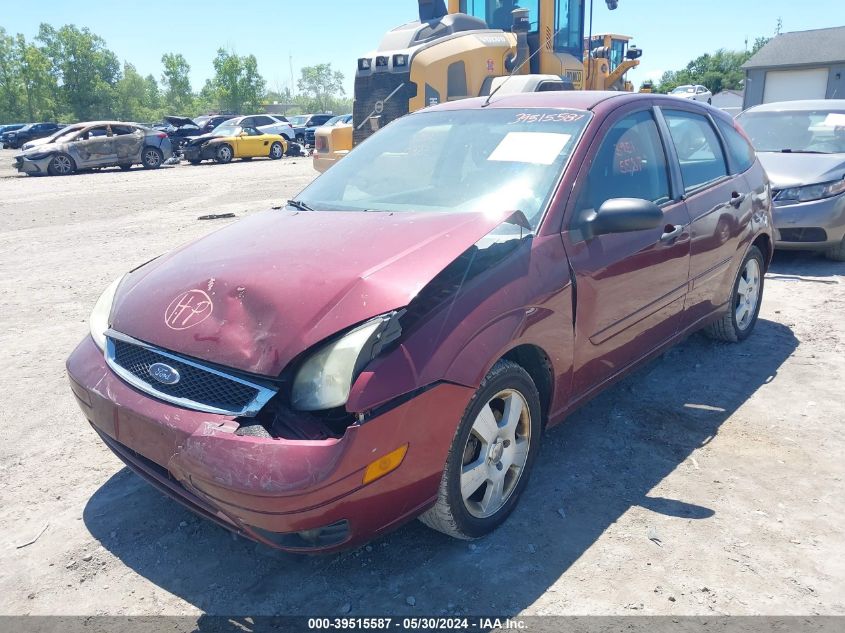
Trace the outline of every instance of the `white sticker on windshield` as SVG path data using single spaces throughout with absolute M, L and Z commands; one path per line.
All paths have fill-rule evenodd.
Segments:
M 511 132 L 506 135 L 487 159 L 491 161 L 514 162 L 548 165 L 552 164 L 559 155 L 567 143 L 572 138 L 570 134 L 543 132 Z
M 845 113 L 828 113 L 823 123 L 824 127 L 834 127 L 845 126 Z

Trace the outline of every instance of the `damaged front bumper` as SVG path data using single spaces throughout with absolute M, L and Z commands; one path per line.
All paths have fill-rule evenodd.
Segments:
M 191 145 L 189 144 L 182 147 L 180 151 L 183 159 L 190 161 L 197 161 L 213 159 L 214 157 L 214 146 L 204 145 Z
M 360 544 L 415 517 L 434 502 L 454 429 L 473 393 L 470 388 L 441 382 L 381 410 L 364 422 L 351 425 L 342 437 L 322 440 L 296 440 L 235 435 L 240 423 L 235 417 L 194 411 L 156 400 L 126 384 L 107 365 L 103 354 L 88 336 L 69 357 L 67 366 L 71 387 L 83 413 L 108 446 L 133 470 L 188 508 L 233 531 L 264 544 L 289 551 L 331 551 Z M 362 478 L 367 466 L 405 444 L 408 448 L 400 467 L 365 485 Z
M 52 156 L 47 156 L 41 159 L 34 160 L 21 155 L 15 158 L 14 167 L 19 171 L 17 172 L 33 175 L 44 175 L 48 174 L 48 168 Z

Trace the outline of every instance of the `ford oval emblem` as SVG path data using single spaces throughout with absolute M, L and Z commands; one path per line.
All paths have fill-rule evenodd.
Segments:
M 163 363 L 153 363 L 148 370 L 150 376 L 160 383 L 167 385 L 172 385 L 177 384 L 180 380 L 180 374 L 175 368 Z

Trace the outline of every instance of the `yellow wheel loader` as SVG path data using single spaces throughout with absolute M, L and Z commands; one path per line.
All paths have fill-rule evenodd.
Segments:
M 630 37 L 618 35 L 585 35 L 585 14 L 588 7 L 592 15 L 592 0 L 447 0 L 419 0 L 419 20 L 402 25 L 386 33 L 378 48 L 357 60 L 352 126 L 318 130 L 315 139 L 314 166 L 322 172 L 385 124 L 410 112 L 445 101 L 488 95 L 496 91 L 531 90 L 632 90 L 631 84 L 625 80 L 625 73 L 638 65 L 641 50 L 628 44 Z M 605 0 L 609 9 L 617 8 L 618 0 Z M 520 81 L 509 81 L 510 76 L 525 77 Z

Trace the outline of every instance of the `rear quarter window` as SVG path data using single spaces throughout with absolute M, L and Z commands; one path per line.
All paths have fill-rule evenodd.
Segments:
M 726 143 L 728 153 L 736 173 L 740 173 L 746 171 L 753 165 L 756 156 L 753 148 L 749 142 L 730 124 L 717 118 L 716 123 Z

